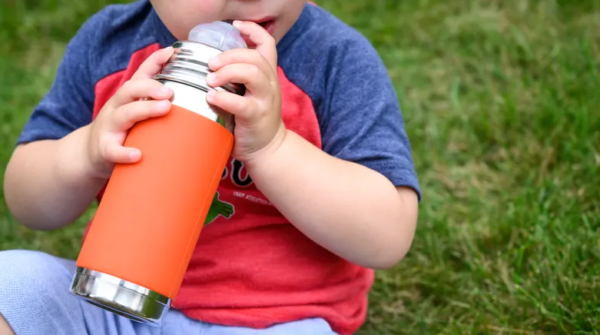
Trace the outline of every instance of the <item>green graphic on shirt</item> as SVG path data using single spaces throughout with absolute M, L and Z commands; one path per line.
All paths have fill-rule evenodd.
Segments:
M 209 224 L 220 215 L 227 219 L 231 217 L 234 213 L 234 207 L 230 204 L 219 200 L 219 194 L 220 193 L 216 192 L 208 212 L 205 222 L 205 224 Z

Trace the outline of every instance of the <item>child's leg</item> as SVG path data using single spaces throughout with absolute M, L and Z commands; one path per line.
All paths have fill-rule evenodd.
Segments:
M 203 335 L 302 335 L 306 334 L 315 335 L 337 335 L 330 327 L 328 323 L 325 320 L 318 318 L 306 319 L 277 325 L 264 329 L 255 329 L 240 327 L 231 327 L 216 325 L 207 325 Z
M 159 330 L 141 326 L 126 319 L 105 311 L 79 299 L 70 293 L 70 285 L 75 269 L 75 262 L 63 260 L 41 252 L 15 250 L 17 251 L 0 251 L 0 312 L 17 335 L 51 334 L 60 335 L 86 334 L 93 335 L 145 335 L 158 334 Z M 4 335 L 5 329 L 0 328 L 0 335 Z
M 96 335 L 160 335 L 191 334 L 220 335 L 293 335 L 299 334 L 324 335 L 335 335 L 327 323 L 321 319 L 311 319 L 277 325 L 266 329 L 257 330 L 248 328 L 213 325 L 190 319 L 175 309 L 171 309 L 166 316 L 162 328 L 155 328 L 140 324 L 106 311 L 81 300 L 70 293 L 70 284 L 75 271 L 75 262 L 58 258 L 41 252 L 16 250 L 0 252 L 0 318 L 4 317 L 16 335 L 37 335 L 42 334 L 65 335 L 81 334 Z M 0 322 L 0 335 L 12 335 L 7 327 Z

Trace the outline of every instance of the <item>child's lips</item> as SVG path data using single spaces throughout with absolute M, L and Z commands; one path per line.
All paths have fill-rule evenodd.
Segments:
M 275 27 L 276 18 L 274 17 L 264 17 L 266 18 L 258 19 L 235 19 L 240 21 L 253 22 L 259 25 L 264 29 L 271 35 Z M 231 23 L 236 20 L 231 20 L 230 19 L 226 20 L 222 20 L 225 22 Z
M 256 23 L 258 24 L 270 34 L 272 34 L 274 28 L 275 22 L 273 19 L 269 19 L 264 21 L 258 22 Z

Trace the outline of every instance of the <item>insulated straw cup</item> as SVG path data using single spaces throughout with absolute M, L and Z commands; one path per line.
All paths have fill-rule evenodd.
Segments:
M 247 47 L 238 30 L 229 23 L 220 21 L 197 26 L 191 31 L 187 40 L 174 42 L 174 53 L 155 79 L 173 90 L 172 110 L 164 116 L 138 122 L 129 131 L 123 146 L 138 148 L 143 152 L 142 160 L 133 164 L 116 164 L 77 260 L 77 269 L 71 285 L 71 292 L 95 305 L 133 320 L 158 326 L 179 289 L 233 146 L 234 117 L 206 103 L 206 95 L 209 89 L 204 79 L 209 72 L 207 63 L 213 57 L 229 49 Z M 216 89 L 243 95 L 245 91 L 244 85 L 228 84 Z

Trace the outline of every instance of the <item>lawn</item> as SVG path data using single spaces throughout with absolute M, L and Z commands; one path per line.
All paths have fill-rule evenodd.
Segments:
M 418 231 L 411 253 L 394 269 L 378 272 L 376 285 L 371 294 L 369 320 L 360 334 L 600 334 L 600 168 L 600 0 L 459 0 L 321 0 L 316 1 L 365 34 L 380 52 L 398 91 L 424 195 L 420 210 Z M 109 1 L 25 0 L 4 0 L 0 5 L 0 156 L 2 171 L 10 156 L 13 144 L 30 112 L 49 87 L 66 43 L 85 18 Z M 25 248 L 42 250 L 65 257 L 76 257 L 85 217 L 69 228 L 49 233 L 34 232 L 17 226 L 0 200 L 0 249 Z

